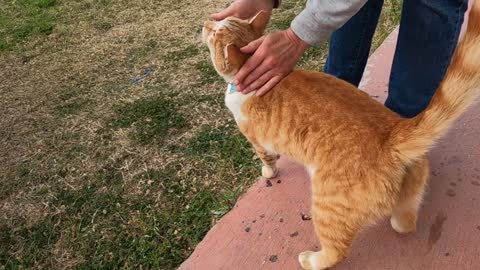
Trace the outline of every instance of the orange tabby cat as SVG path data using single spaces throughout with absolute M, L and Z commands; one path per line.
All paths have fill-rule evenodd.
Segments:
M 226 105 L 232 112 L 241 131 L 252 144 L 263 162 L 262 175 L 269 179 L 277 174 L 276 162 L 279 154 L 287 156 L 305 165 L 311 177 L 313 225 L 323 248 L 317 252 L 307 251 L 299 254 L 299 262 L 304 269 L 322 269 L 333 266 L 346 256 L 353 240 L 359 230 L 385 216 L 391 215 L 391 224 L 394 230 L 400 233 L 415 232 L 418 212 L 429 173 L 428 162 L 425 155 L 437 139 L 444 134 L 454 121 L 480 94 L 480 0 L 476 0 L 471 11 L 468 29 L 463 41 L 459 44 L 445 78 L 427 109 L 413 119 L 403 119 L 353 86 L 332 76 L 312 71 L 294 71 L 263 97 L 257 97 L 252 93 L 245 95 L 235 91 L 234 86 L 230 84 L 226 94 Z M 230 83 L 248 56 L 240 53 L 239 48 L 262 35 L 269 18 L 267 13 L 261 12 L 248 21 L 231 17 L 219 22 L 206 21 L 203 30 L 203 39 L 210 49 L 212 60 L 217 72 Z

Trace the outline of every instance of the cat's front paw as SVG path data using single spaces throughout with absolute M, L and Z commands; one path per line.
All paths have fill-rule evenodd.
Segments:
M 311 260 L 316 258 L 314 258 L 316 252 L 309 251 L 305 251 L 305 252 L 300 253 L 298 257 L 298 260 L 302 268 L 306 270 L 318 270 L 314 268 L 313 267 Z
M 268 179 L 276 177 L 278 173 L 278 169 L 277 167 L 263 166 L 262 167 L 262 175 L 263 177 Z
M 335 257 L 330 257 L 326 255 L 324 251 L 312 252 L 314 251 L 306 251 L 301 253 L 300 253 L 298 257 L 298 260 L 302 268 L 306 270 L 320 270 L 327 269 L 330 267 L 334 266 L 338 261 Z

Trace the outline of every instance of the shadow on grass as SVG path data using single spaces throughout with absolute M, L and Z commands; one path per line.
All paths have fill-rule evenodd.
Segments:
M 167 136 L 184 128 L 188 127 L 188 122 L 184 116 L 176 110 L 174 105 L 166 99 L 159 97 L 139 99 L 131 104 L 125 105 L 117 110 L 117 119 L 111 123 L 113 127 L 126 128 L 133 127 L 132 136 L 135 140 L 142 144 L 146 144 L 154 142 L 163 142 Z

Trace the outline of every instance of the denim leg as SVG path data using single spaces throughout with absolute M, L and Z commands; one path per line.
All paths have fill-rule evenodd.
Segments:
M 358 86 L 363 74 L 369 54 L 374 33 L 376 29 L 384 0 L 369 0 L 356 15 L 351 18 L 347 23 L 333 33 L 330 40 L 328 57 L 325 67 L 325 72 L 344 80 L 356 86 Z
M 446 72 L 458 40 L 465 13 L 468 6 L 468 0 L 404 0 L 398 40 L 391 73 L 389 87 L 389 95 L 385 105 L 392 110 L 404 117 L 413 117 L 425 109 L 428 105 Z

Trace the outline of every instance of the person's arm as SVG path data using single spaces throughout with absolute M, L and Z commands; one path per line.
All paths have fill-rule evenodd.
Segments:
M 291 24 L 291 27 L 295 34 L 304 41 L 313 46 L 320 46 L 329 37 L 331 33 L 339 28 L 344 24 L 360 10 L 367 1 L 368 0 L 308 0 L 306 7 L 299 15 L 295 17 Z

